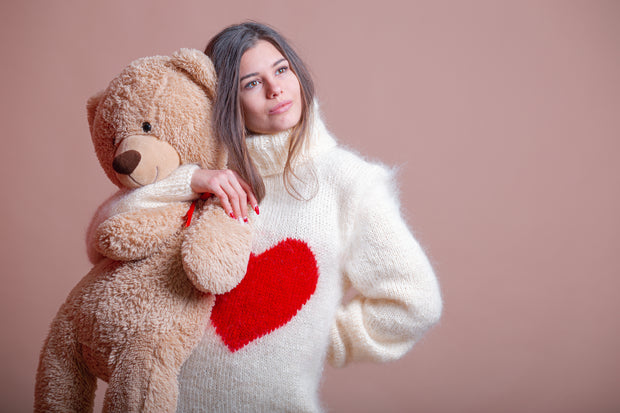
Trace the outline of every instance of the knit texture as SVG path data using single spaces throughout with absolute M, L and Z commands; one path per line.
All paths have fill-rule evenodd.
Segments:
M 224 295 L 217 296 L 211 320 L 202 339 L 182 368 L 179 380 L 180 391 L 177 409 L 181 412 L 311 412 L 323 411 L 317 393 L 325 359 L 339 368 L 353 361 L 384 361 L 398 359 L 440 318 L 442 303 L 438 283 L 427 258 L 402 219 L 391 173 L 384 167 L 371 163 L 338 146 L 318 116 L 314 120 L 312 137 L 294 170 L 298 178 L 293 183 L 301 196 L 315 195 L 309 200 L 300 200 L 288 194 L 282 176 L 290 137 L 287 132 L 269 136 L 251 136 L 247 141 L 250 153 L 265 181 L 266 195 L 260 206 L 261 214 L 252 216 L 255 233 L 247 276 L 237 288 Z M 343 304 L 343 293 L 353 287 L 358 295 Z M 188 180 L 179 192 L 191 192 Z

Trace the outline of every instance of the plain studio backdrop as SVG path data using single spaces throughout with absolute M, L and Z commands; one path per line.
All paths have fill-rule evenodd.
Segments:
M 53 316 L 72 287 L 90 268 L 84 249 L 84 231 L 95 208 L 114 190 L 97 163 L 90 140 L 85 108 L 87 98 L 103 88 L 130 61 L 147 55 L 169 54 L 181 47 L 203 48 L 211 36 L 229 24 L 251 19 L 268 23 L 285 33 L 311 68 L 328 126 L 343 144 L 371 158 L 398 167 L 403 214 L 434 263 L 446 305 L 442 321 L 400 361 L 382 365 L 358 364 L 339 370 L 326 367 L 321 396 L 331 412 L 620 412 L 620 161 L 620 1 L 322 1 L 296 2 L 266 1 L 4 1 L 0 6 L 2 43 L 1 134 L 2 223 L 1 356 L 0 412 L 29 412 L 32 408 L 34 378 L 40 349 Z

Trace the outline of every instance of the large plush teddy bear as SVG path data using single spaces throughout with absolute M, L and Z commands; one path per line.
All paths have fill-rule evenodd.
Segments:
M 251 246 L 251 226 L 231 219 L 213 199 L 192 201 L 174 201 L 118 210 L 96 227 L 93 233 L 95 247 L 103 257 L 71 292 L 53 321 L 42 351 L 36 380 L 35 411 L 42 412 L 92 411 L 97 377 L 109 382 L 104 401 L 104 412 L 167 412 L 175 410 L 178 391 L 177 377 L 182 365 L 200 339 L 209 320 L 215 294 L 229 291 L 237 285 L 246 272 Z M 127 204 L 136 191 L 148 192 L 158 185 L 163 184 L 186 165 L 197 164 L 210 169 L 223 169 L 226 162 L 226 150 L 211 134 L 211 117 L 216 78 L 212 63 L 201 51 L 181 49 L 170 57 L 158 56 L 140 59 L 130 64 L 109 84 L 108 89 L 88 100 L 88 115 L 92 138 L 97 156 L 109 179 L 122 189 L 109 205 Z M 189 207 L 194 211 L 191 225 L 186 226 Z

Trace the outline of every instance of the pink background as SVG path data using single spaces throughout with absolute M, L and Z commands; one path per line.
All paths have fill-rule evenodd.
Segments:
M 620 1 L 461 2 L 335 1 L 290 2 L 249 0 L 240 2 L 140 1 L 113 0 L 104 2 L 60 1 L 3 2 L 0 6 L 2 43 L 2 151 L 0 216 L 2 220 L 1 357 L 0 411 L 30 411 L 38 353 L 52 317 L 72 286 L 89 270 L 82 237 L 94 208 L 114 189 L 99 168 L 91 146 L 85 112 L 86 99 L 104 86 L 132 59 L 153 54 L 168 54 L 181 47 L 203 48 L 209 38 L 224 26 L 250 18 L 271 23 L 290 39 L 312 69 L 328 124 L 342 143 L 383 162 L 399 166 L 403 211 L 436 267 L 445 299 L 444 319 L 403 360 L 385 365 L 357 364 L 342 370 L 326 369 L 322 396 L 332 412 L 620 412 L 620 218 Z

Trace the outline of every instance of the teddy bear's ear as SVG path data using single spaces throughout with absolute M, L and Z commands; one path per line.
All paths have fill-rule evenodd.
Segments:
M 104 95 L 105 91 L 101 91 L 96 94 L 88 99 L 87 104 L 87 115 L 90 128 L 92 132 L 96 110 Z
M 199 50 L 183 48 L 172 54 L 172 63 L 177 67 L 187 72 L 196 82 L 204 87 L 208 93 L 211 99 L 215 99 L 216 85 L 217 79 L 215 69 L 213 64 L 209 57 Z

